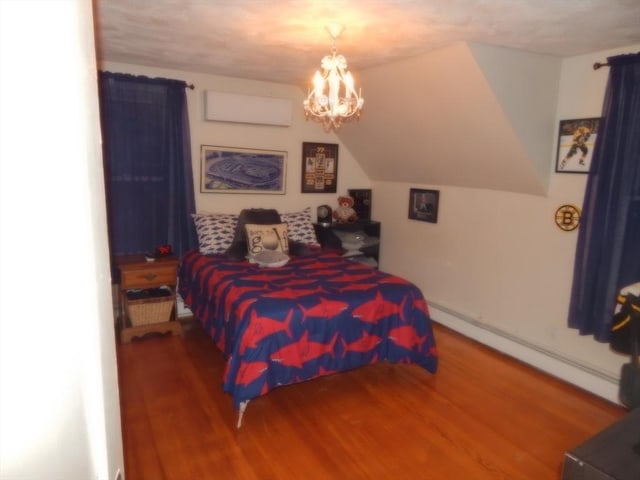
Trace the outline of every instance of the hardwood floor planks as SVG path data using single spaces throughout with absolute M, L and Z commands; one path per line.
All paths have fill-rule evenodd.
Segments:
M 627 413 L 624 409 L 586 393 L 465 338 L 441 326 L 435 325 L 440 359 L 439 371 L 433 376 L 417 366 L 384 363 L 277 389 L 249 404 L 241 430 L 235 428 L 237 414 L 221 386 L 224 367 L 222 356 L 199 326 L 194 325 L 181 337 L 157 337 L 118 345 L 120 388 L 126 480 L 288 479 L 360 479 L 559 479 L 563 453 Z

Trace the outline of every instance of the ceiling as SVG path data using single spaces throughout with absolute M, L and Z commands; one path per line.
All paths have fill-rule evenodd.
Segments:
M 346 28 L 337 41 L 337 50 L 346 56 L 350 70 L 356 71 L 423 54 L 462 40 L 564 57 L 640 43 L 640 0 L 296 0 L 95 0 L 96 41 L 99 61 L 110 61 L 298 85 L 306 89 L 312 71 L 318 68 L 320 59 L 331 51 L 332 39 L 324 27 L 337 22 Z
M 358 124 L 342 127 L 336 134 L 372 181 L 393 181 L 432 185 L 450 185 L 544 195 L 548 187 L 561 58 L 640 44 L 640 0 L 95 0 L 97 60 L 293 85 L 306 92 L 322 57 L 330 53 L 333 42 L 325 27 L 338 23 L 345 27 L 336 44 L 338 52 L 344 54 L 366 99 L 365 111 Z M 390 81 L 395 89 L 389 96 Z

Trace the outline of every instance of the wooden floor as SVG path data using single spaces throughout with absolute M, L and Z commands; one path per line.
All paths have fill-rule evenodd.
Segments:
M 474 479 L 559 479 L 563 454 L 625 414 L 623 409 L 527 367 L 436 324 L 435 332 L 440 358 L 439 370 L 434 376 L 417 367 L 384 363 L 277 389 L 249 404 L 241 430 L 236 430 L 236 415 L 230 397 L 220 389 L 224 365 L 221 355 L 199 327 L 194 325 L 182 337 L 155 337 L 118 346 L 121 404 L 126 480 L 273 479 Z

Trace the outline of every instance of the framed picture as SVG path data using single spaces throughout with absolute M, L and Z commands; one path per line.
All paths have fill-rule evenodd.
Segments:
M 584 119 L 561 120 L 559 126 L 557 155 L 555 172 L 559 173 L 590 173 L 592 156 L 597 134 L 600 118 L 586 118 Z
M 438 190 L 433 190 L 412 188 L 410 189 L 408 218 L 433 223 L 437 223 L 438 214 L 439 192 Z
M 251 149 L 201 145 L 201 173 L 200 192 L 205 193 L 242 193 L 265 194 L 285 194 L 287 152 L 281 151 Z
M 301 193 L 336 193 L 337 189 L 338 157 L 338 144 L 317 143 L 303 142 L 302 153 L 302 166 Z

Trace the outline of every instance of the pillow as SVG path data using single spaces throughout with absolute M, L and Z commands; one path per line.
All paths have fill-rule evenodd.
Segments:
M 280 215 L 282 222 L 287 223 L 288 227 L 288 234 L 290 240 L 306 244 L 318 245 L 318 241 L 316 235 L 312 222 L 311 215 L 311 207 L 308 207 L 299 212 L 288 213 L 284 213 Z
M 275 251 L 284 253 L 288 253 L 288 246 L 287 223 L 280 223 L 271 225 L 253 224 L 245 224 L 247 236 L 247 251 L 249 256 L 254 256 L 262 252 Z
M 198 238 L 199 250 L 201 254 L 220 254 L 225 252 L 231 245 L 233 240 L 238 219 L 238 215 L 234 214 L 209 214 L 203 213 L 201 214 L 192 214 Z
M 239 214 L 232 243 L 225 252 L 225 256 L 229 259 L 239 261 L 245 259 L 248 251 L 245 224 L 280 224 L 281 222 L 279 213 L 274 209 L 243 209 Z
M 268 267 L 275 268 L 283 266 L 287 264 L 289 260 L 289 256 L 284 253 L 275 251 L 266 250 L 254 255 L 249 257 L 249 262 L 258 264 L 261 267 Z

